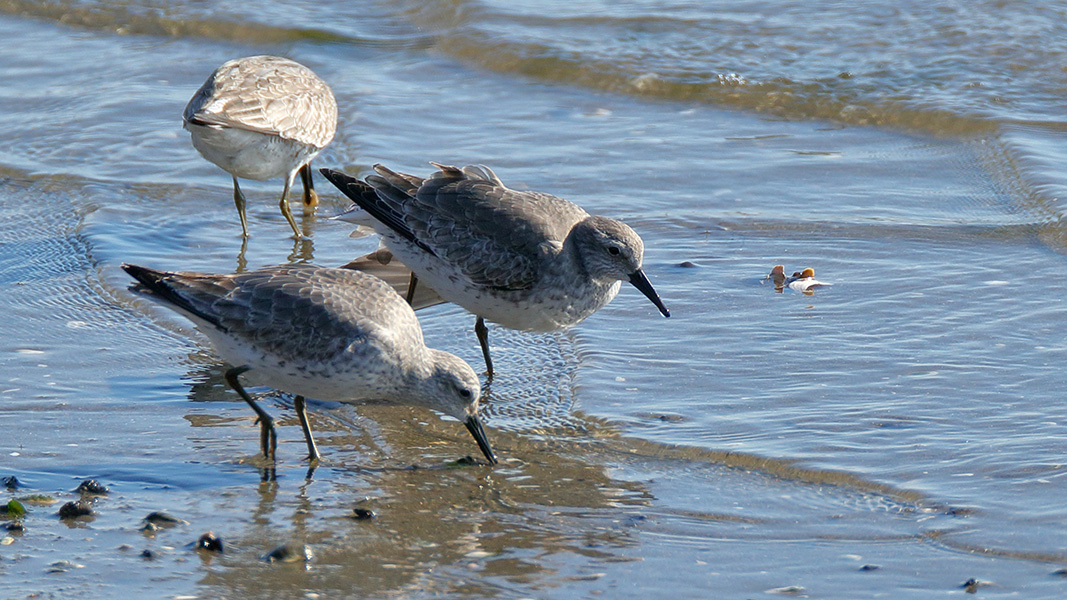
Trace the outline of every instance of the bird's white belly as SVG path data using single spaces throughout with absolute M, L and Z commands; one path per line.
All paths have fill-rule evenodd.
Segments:
M 387 244 L 396 256 L 413 270 L 419 278 L 432 288 L 445 300 L 462 306 L 467 310 L 487 320 L 511 329 L 542 332 L 556 331 L 570 327 L 585 319 L 612 300 L 619 290 L 620 281 L 607 286 L 571 289 L 572 296 L 561 292 L 561 288 L 551 285 L 535 286 L 532 290 L 512 291 L 496 291 L 473 286 L 458 269 L 426 253 L 390 236 Z
M 315 157 L 321 149 L 314 146 L 276 136 L 227 127 L 209 127 L 187 123 L 186 127 L 191 133 L 192 144 L 203 157 L 236 177 L 257 180 L 262 180 L 286 176 Z
M 391 380 L 384 376 L 385 365 L 374 361 L 353 361 L 343 354 L 326 361 L 310 361 L 299 358 L 282 356 L 278 353 L 266 352 L 205 324 L 197 326 L 212 342 L 219 356 L 228 363 L 235 366 L 246 366 L 250 369 L 244 377 L 252 384 L 267 386 L 286 393 L 322 400 L 341 401 L 391 397 L 391 389 L 384 385 Z

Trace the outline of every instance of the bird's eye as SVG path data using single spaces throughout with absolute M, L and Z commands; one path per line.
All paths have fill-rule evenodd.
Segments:
M 614 246 L 610 246 L 608 249 L 609 254 L 610 254 L 614 256 L 620 255 L 621 251 L 618 247 Z
M 459 392 L 462 397 L 465 398 L 471 398 L 472 396 L 472 392 L 468 389 L 461 389 Z

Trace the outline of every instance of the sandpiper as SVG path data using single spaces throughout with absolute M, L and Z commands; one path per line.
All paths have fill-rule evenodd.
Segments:
M 432 163 L 439 170 L 427 179 L 394 172 L 379 164 L 364 181 L 331 169 L 321 169 L 322 174 L 358 205 L 339 218 L 371 226 L 381 234 L 390 251 L 445 300 L 460 305 L 477 316 L 475 328 L 490 379 L 493 375 L 485 319 L 513 329 L 546 332 L 571 327 L 614 299 L 623 280 L 631 282 L 667 317 L 671 316 L 642 270 L 643 242 L 636 232 L 620 221 L 589 214 L 575 204 L 547 193 L 511 190 L 486 166 L 451 167 Z
M 784 289 L 787 277 L 784 271 L 784 265 L 775 265 L 770 273 L 765 277 L 764 281 L 771 280 L 777 292 L 781 293 Z
M 193 145 L 203 157 L 231 174 L 233 179 L 234 201 L 240 217 L 243 235 L 248 237 L 244 197 L 237 178 L 261 180 L 284 176 L 285 184 L 280 204 L 281 210 L 298 240 L 302 236 L 289 207 L 289 193 L 298 172 L 302 176 L 304 190 L 303 202 L 305 215 L 310 214 L 318 203 L 309 162 L 334 138 L 337 121 L 337 105 L 329 86 L 307 67 L 288 59 L 274 56 L 255 56 L 229 61 L 215 70 L 186 106 L 183 115 L 183 126 L 190 132 Z
M 461 420 L 491 465 L 497 463 L 478 417 L 480 383 L 472 368 L 456 355 L 425 347 L 421 328 L 411 307 L 383 280 L 360 271 L 303 265 L 277 266 L 240 274 L 224 275 L 160 271 L 123 263 L 122 268 L 140 283 L 131 287 L 190 319 L 211 341 L 221 357 L 233 366 L 225 373 L 226 382 L 254 409 L 261 425 L 261 452 L 273 460 L 278 439 L 271 416 L 245 392 L 237 376 L 250 371 L 259 382 L 295 396 L 294 406 L 300 420 L 311 462 L 319 457 L 306 416 L 305 397 L 346 402 L 371 399 L 430 408 Z
M 832 284 L 821 282 L 815 279 L 814 268 L 806 268 L 799 272 L 794 272 L 793 275 L 785 280 L 785 285 L 791 289 L 811 295 L 814 288 L 832 285 Z
M 766 276 L 765 280 L 771 280 L 773 283 L 777 292 L 782 292 L 785 287 L 801 292 L 807 295 L 813 295 L 814 288 L 819 287 L 833 285 L 815 280 L 813 268 L 806 268 L 801 271 L 794 272 L 791 276 L 787 277 L 783 265 L 775 265 L 770 273 Z

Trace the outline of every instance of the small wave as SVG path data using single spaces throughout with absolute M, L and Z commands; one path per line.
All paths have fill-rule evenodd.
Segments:
M 856 125 L 868 125 L 920 131 L 949 136 L 978 136 L 995 131 L 996 124 L 983 116 L 918 104 L 906 94 L 885 89 L 885 76 L 859 78 L 847 70 L 808 79 L 768 72 L 747 74 L 714 68 L 731 61 L 730 56 L 716 56 L 719 46 L 694 40 L 713 37 L 717 31 L 706 22 L 675 17 L 651 16 L 642 20 L 631 17 L 538 18 L 500 14 L 473 3 L 456 1 L 423 4 L 406 13 L 417 26 L 439 33 L 438 50 L 480 68 L 620 94 L 683 102 L 698 102 L 765 113 L 788 119 L 826 119 Z M 769 32 L 754 32 L 753 45 Z M 598 27 L 599 37 L 581 32 Z M 784 44 L 767 38 L 767 44 Z
M 430 47 L 432 39 L 420 34 L 398 35 L 393 32 L 386 36 L 376 37 L 362 37 L 339 33 L 317 28 L 283 27 L 234 18 L 230 20 L 166 14 L 167 9 L 124 5 L 87 5 L 83 3 L 29 0 L 0 0 L 0 14 L 44 20 L 69 27 L 97 31 L 108 31 L 120 35 L 143 35 L 173 38 L 204 38 L 266 45 L 306 41 L 325 43 L 342 43 L 364 47 L 409 48 Z

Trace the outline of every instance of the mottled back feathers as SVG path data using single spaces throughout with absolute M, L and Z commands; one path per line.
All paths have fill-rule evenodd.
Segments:
M 518 191 L 507 188 L 489 168 L 470 166 L 461 169 L 438 165 L 439 171 L 426 180 L 395 172 L 376 164 L 377 175 L 368 176 L 365 183 L 326 169 L 321 171 L 361 207 L 397 234 L 437 257 L 458 267 L 473 283 L 499 290 L 529 290 L 542 275 L 544 256 L 557 252 L 574 224 L 588 216 L 586 212 L 570 202 L 546 193 Z M 367 194 L 367 188 L 372 188 L 376 195 Z
M 323 268 L 310 265 L 279 266 L 236 275 L 213 275 L 193 273 L 165 273 L 131 265 L 123 265 L 124 269 L 139 281 L 145 290 L 192 317 L 207 322 L 228 335 L 241 339 L 262 350 L 310 360 L 327 361 L 353 344 L 365 343 L 370 336 L 391 348 L 422 348 L 423 339 L 413 312 L 388 284 L 376 277 L 357 271 Z
M 255 56 L 226 62 L 211 75 L 186 106 L 183 116 L 183 122 L 199 125 L 241 129 L 292 140 L 319 148 L 325 147 L 334 137 L 337 120 L 337 104 L 329 87 L 307 67 L 285 58 L 270 56 Z

